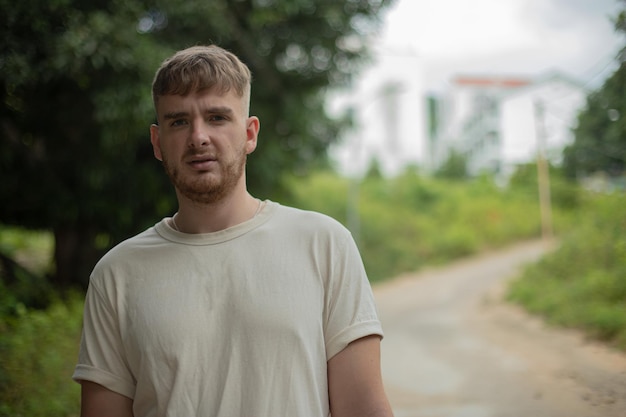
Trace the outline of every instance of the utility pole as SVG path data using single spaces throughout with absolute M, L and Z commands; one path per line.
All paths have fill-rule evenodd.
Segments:
M 547 241 L 553 237 L 552 212 L 551 204 L 550 185 L 549 166 L 545 154 L 546 137 L 545 120 L 545 108 L 541 99 L 536 99 L 534 102 L 536 134 L 537 138 L 537 163 L 538 185 L 542 230 L 542 238 Z

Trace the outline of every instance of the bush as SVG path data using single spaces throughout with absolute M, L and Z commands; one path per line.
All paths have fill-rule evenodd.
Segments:
M 384 178 L 374 175 L 352 183 L 331 173 L 318 173 L 305 178 L 291 178 L 288 182 L 292 198 L 284 204 L 322 212 L 342 222 L 351 229 L 360 249 L 370 280 L 376 281 L 415 271 L 426 265 L 440 264 L 447 261 L 522 239 L 538 237 L 541 229 L 537 195 L 497 187 L 489 177 L 481 177 L 472 181 L 456 181 L 421 177 L 407 170 L 403 175 L 393 178 Z M 355 202 L 358 221 L 355 225 L 347 216 L 348 205 Z
M 593 196 L 588 199 L 575 228 L 563 237 L 562 244 L 556 251 L 537 263 L 527 268 L 522 276 L 512 284 L 509 294 L 509 299 L 522 305 L 532 312 L 543 315 L 549 322 L 563 326 L 580 328 L 592 336 L 614 344 L 622 349 L 626 349 L 626 209 L 626 195 Z
M 13 417 L 50 417 L 77 416 L 79 408 L 80 387 L 70 379 L 76 362 L 80 337 L 82 318 L 82 295 L 71 295 L 66 301 L 56 300 L 45 310 L 28 310 L 23 306 L 17 309 L 16 315 L 0 318 L 0 416 Z
M 11 258 L 24 267 L 36 274 L 42 275 L 48 272 L 50 268 L 52 259 L 53 237 L 52 233 L 44 231 L 34 231 L 20 228 L 10 227 L 0 224 L 0 252 Z

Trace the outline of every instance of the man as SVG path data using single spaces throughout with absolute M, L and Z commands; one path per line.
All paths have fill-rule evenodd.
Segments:
M 83 334 L 78 363 L 73 378 L 82 384 L 81 417 L 214 417 L 293 417 L 392 416 L 381 381 L 379 351 L 382 332 L 361 260 L 350 233 L 337 222 L 318 213 L 302 211 L 252 197 L 246 189 L 245 170 L 246 156 L 255 150 L 260 125 L 257 117 L 248 115 L 251 77 L 248 68 L 234 55 L 216 46 L 186 48 L 165 61 L 156 73 L 152 88 L 158 123 L 149 129 L 155 157 L 161 161 L 176 190 L 179 212 L 112 249 L 94 268 L 86 298 Z

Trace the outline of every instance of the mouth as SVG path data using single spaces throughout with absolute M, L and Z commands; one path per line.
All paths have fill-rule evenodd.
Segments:
M 208 169 L 217 161 L 217 157 L 206 155 L 202 155 L 200 156 L 193 156 L 187 159 L 187 163 L 194 168 L 200 170 L 204 170 Z

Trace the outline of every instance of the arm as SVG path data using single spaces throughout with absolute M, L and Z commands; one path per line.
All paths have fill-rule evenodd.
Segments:
M 132 399 L 112 391 L 99 384 L 84 380 L 81 383 L 81 417 L 133 417 L 132 407 L 133 403 Z
M 330 359 L 328 363 L 328 375 L 330 406 L 332 417 L 342 417 L 364 416 L 371 417 L 393 417 L 392 411 L 384 391 L 380 367 L 380 337 L 376 335 L 370 335 L 352 342 L 347 347 Z

